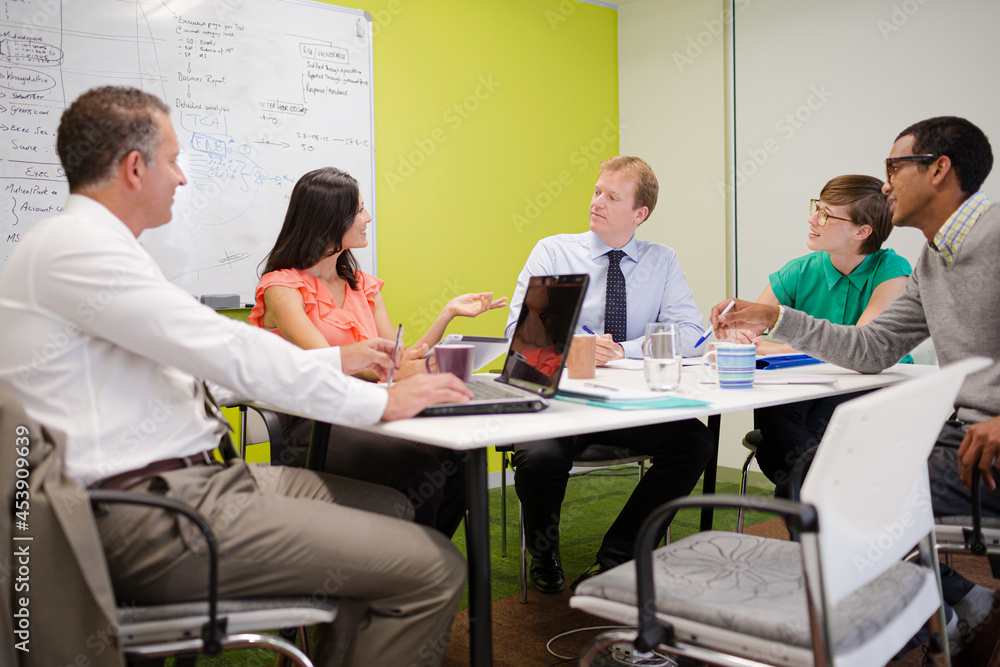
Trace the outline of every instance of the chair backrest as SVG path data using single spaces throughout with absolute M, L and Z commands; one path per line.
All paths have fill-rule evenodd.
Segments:
M 903 557 L 934 527 L 926 461 L 967 374 L 990 365 L 992 361 L 980 357 L 967 359 L 917 379 L 901 383 L 840 405 L 833 414 L 801 490 L 801 501 L 815 505 L 819 514 L 819 544 L 826 601 L 832 605 L 886 571 Z

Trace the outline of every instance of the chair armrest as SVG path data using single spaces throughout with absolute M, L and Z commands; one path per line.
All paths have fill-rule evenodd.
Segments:
M 284 436 L 284 432 L 277 413 L 273 410 L 249 403 L 244 403 L 239 406 L 241 411 L 249 409 L 258 414 L 264 423 L 268 434 L 268 438 L 270 445 L 270 461 L 271 465 L 280 465 L 284 464 L 284 455 L 285 449 Z
M 216 537 L 208 523 L 196 510 L 185 504 L 175 500 L 151 494 L 105 489 L 93 489 L 88 491 L 92 505 L 107 504 L 126 504 L 156 507 L 183 515 L 197 526 L 205 538 L 209 553 L 209 620 L 203 628 L 202 635 L 205 653 L 211 655 L 219 654 L 222 649 L 222 638 L 226 632 L 226 619 L 218 619 L 218 550 Z
M 331 429 L 331 424 L 319 421 L 314 421 L 310 437 L 310 443 L 308 449 L 306 465 L 307 469 L 314 470 L 323 470 L 325 464 Z
M 987 550 L 982 530 L 981 489 L 981 474 L 974 474 L 972 485 L 972 498 L 971 505 L 973 525 L 971 536 L 967 535 L 965 539 L 971 552 L 976 555 L 985 555 Z
M 790 529 L 794 527 L 797 531 L 814 532 L 818 531 L 818 515 L 814 506 L 789 500 L 731 495 L 708 495 L 679 498 L 659 506 L 644 521 L 635 542 L 635 551 L 637 586 L 637 604 L 639 617 L 638 632 L 635 645 L 639 651 L 652 651 L 658 644 L 673 641 L 673 627 L 661 625 L 656 616 L 655 590 L 653 580 L 652 551 L 662 534 L 662 525 L 671 514 L 680 509 L 708 507 L 738 508 L 742 507 L 775 513 L 785 517 Z

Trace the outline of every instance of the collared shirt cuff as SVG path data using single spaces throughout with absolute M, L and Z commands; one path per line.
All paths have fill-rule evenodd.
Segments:
M 641 344 L 636 341 L 624 341 L 620 343 L 624 352 L 625 358 L 630 359 L 642 359 L 643 355 L 641 349 Z
M 354 426 L 371 425 L 377 423 L 381 420 L 386 408 L 388 400 L 388 393 L 385 386 L 359 380 L 360 386 L 357 393 L 352 393 L 345 402 L 345 415 L 349 424 Z

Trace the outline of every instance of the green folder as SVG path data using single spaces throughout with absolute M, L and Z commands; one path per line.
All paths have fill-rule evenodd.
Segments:
M 644 400 L 626 401 L 606 401 L 598 399 L 570 396 L 559 393 L 554 397 L 561 400 L 583 404 L 620 410 L 637 410 L 690 407 L 710 405 L 709 402 L 673 396 Z

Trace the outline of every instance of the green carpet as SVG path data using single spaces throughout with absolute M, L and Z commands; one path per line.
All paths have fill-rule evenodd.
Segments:
M 560 550 L 567 578 L 571 580 L 592 564 L 605 532 L 614 520 L 638 481 L 638 466 L 632 465 L 599 469 L 571 476 L 562 508 Z M 507 557 L 501 557 L 501 489 L 492 489 L 489 494 L 490 512 L 490 540 L 493 601 L 519 593 L 519 544 L 517 519 L 518 505 L 511 473 L 508 477 L 507 510 Z M 268 667 L 274 663 L 273 653 L 257 649 L 229 652 L 213 658 L 201 656 L 197 664 L 223 667 Z M 671 539 L 676 540 L 698 531 L 700 519 L 700 510 L 685 510 L 677 515 L 671 525 Z M 736 515 L 735 510 L 716 510 L 713 528 L 721 530 L 735 531 Z M 746 517 L 746 526 L 772 518 L 772 515 L 749 510 Z M 462 554 L 466 553 L 464 526 L 459 528 L 453 541 Z M 738 485 L 718 483 L 716 493 L 738 493 Z M 770 492 L 751 487 L 748 493 L 771 496 Z M 468 609 L 467 591 L 458 610 Z M 694 493 L 700 493 L 700 481 Z

